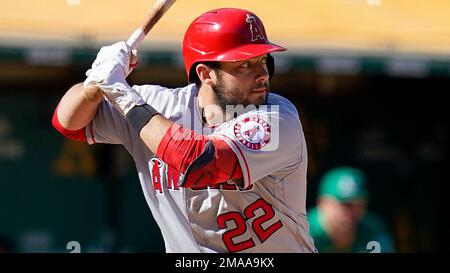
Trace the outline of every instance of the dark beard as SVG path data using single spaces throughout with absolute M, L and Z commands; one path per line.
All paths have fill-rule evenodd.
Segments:
M 227 104 L 228 105 L 235 105 L 242 104 L 242 103 L 239 98 L 232 97 L 228 96 L 226 96 L 226 90 L 222 84 L 222 81 L 220 76 L 219 75 L 219 80 L 217 84 L 213 87 L 213 90 L 216 96 L 217 100 L 217 104 L 222 110 L 225 114 Z M 239 94 L 238 90 L 232 90 L 232 93 L 236 93 Z
M 217 73 L 218 80 L 217 84 L 213 87 L 213 90 L 216 96 L 217 100 L 217 104 L 222 110 L 225 114 L 227 105 L 235 106 L 238 105 L 243 105 L 245 109 L 249 104 L 247 101 L 244 102 L 241 97 L 234 96 L 229 94 L 241 94 L 240 90 L 234 89 L 236 90 L 228 90 L 228 93 L 223 84 L 222 78 L 220 73 L 221 72 Z M 267 104 L 268 96 L 269 95 L 267 95 L 263 104 Z M 254 105 L 257 107 L 260 105 Z

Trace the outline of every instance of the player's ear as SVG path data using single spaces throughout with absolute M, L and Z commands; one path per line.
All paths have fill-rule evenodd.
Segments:
M 196 66 L 196 72 L 198 77 L 202 83 L 212 86 L 214 86 L 214 82 L 211 76 L 212 76 L 212 72 L 213 70 L 207 65 L 201 63 Z

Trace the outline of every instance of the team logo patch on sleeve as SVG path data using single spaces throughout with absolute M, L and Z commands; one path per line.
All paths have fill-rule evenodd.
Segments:
M 263 148 L 270 141 L 271 131 L 269 124 L 265 120 L 260 117 L 247 117 L 237 122 L 234 127 L 234 133 L 237 139 L 245 146 L 250 149 L 255 150 L 259 150 Z

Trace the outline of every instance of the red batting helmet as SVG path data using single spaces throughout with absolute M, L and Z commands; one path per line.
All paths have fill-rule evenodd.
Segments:
M 194 82 L 197 76 L 195 69 L 195 64 L 207 61 L 241 61 L 272 52 L 279 51 L 284 51 L 287 49 L 269 42 L 262 21 L 253 13 L 247 10 L 234 8 L 222 8 L 206 12 L 201 15 L 192 22 L 186 32 L 184 38 L 182 51 L 186 70 L 189 82 Z M 269 54 L 268 69 L 271 78 L 274 72 L 273 59 Z

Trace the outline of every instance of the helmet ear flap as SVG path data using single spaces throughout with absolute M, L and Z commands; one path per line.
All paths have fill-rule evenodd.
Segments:
M 275 72 L 275 64 L 273 56 L 271 54 L 267 54 L 267 66 L 269 74 L 269 78 L 270 80 L 273 76 Z

